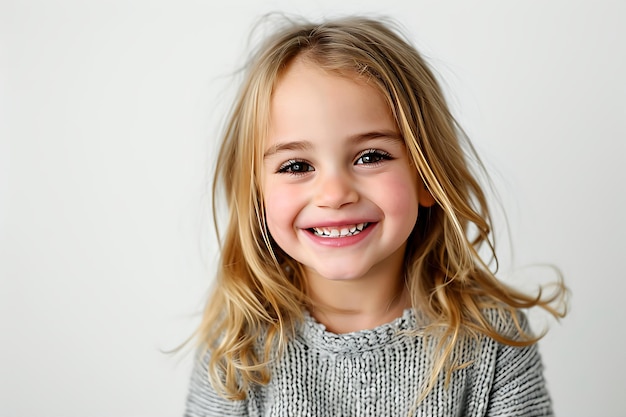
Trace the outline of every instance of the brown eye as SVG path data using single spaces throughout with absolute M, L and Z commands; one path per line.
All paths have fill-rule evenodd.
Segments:
M 369 165 L 379 163 L 385 160 L 389 160 L 393 159 L 390 154 L 384 151 L 371 149 L 363 152 L 359 156 L 355 162 L 355 165 Z
M 302 174 L 307 172 L 314 171 L 313 166 L 308 163 L 304 161 L 296 160 L 289 160 L 282 164 L 279 168 L 277 172 L 279 173 Z

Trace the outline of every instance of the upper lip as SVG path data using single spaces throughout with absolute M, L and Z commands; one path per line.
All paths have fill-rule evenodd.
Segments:
M 357 225 L 363 223 L 374 223 L 377 221 L 370 219 L 348 219 L 344 220 L 339 220 L 325 221 L 317 223 L 312 223 L 308 225 L 301 227 L 302 229 L 321 228 L 338 228 L 344 226 Z

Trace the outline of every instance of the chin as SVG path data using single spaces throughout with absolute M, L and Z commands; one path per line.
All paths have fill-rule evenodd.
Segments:
M 365 275 L 368 271 L 354 270 L 346 270 L 340 271 L 336 270 L 319 270 L 319 269 L 314 272 L 320 277 L 326 279 L 330 281 L 347 281 L 359 279 Z

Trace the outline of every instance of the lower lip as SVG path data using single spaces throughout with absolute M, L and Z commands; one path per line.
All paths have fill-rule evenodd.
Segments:
M 368 236 L 377 225 L 379 223 L 370 223 L 367 228 L 355 235 L 348 236 L 342 237 L 321 237 L 308 230 L 302 230 L 314 243 L 324 246 L 335 247 L 342 247 L 354 245 L 360 242 Z

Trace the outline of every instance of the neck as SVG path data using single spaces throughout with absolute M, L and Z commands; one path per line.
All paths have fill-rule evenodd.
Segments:
M 392 271 L 395 273 L 385 277 L 372 275 L 353 280 L 333 281 L 320 277 L 307 277 L 308 294 L 311 300 L 310 313 L 319 322 L 325 325 L 327 330 L 336 333 L 347 333 L 376 327 L 389 322 L 401 316 L 406 308 L 410 307 L 411 301 L 405 284 L 399 271 Z

